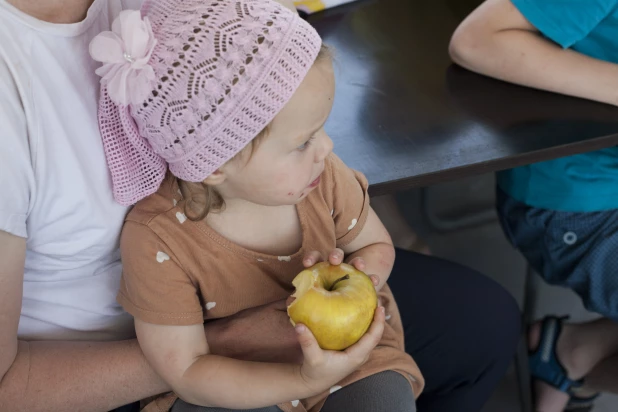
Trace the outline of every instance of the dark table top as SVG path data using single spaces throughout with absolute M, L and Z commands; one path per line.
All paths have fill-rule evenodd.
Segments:
M 612 146 L 618 144 L 618 108 L 612 106 L 520 87 L 477 75 L 451 64 L 447 50 L 451 34 L 462 19 L 478 4 L 478 0 L 361 0 L 308 17 L 327 43 L 335 49 L 336 93 L 334 108 L 326 127 L 335 143 L 335 151 L 348 165 L 365 173 L 371 185 L 371 194 L 377 195 L 531 163 Z

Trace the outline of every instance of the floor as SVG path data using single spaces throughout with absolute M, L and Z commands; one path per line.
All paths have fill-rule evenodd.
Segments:
M 483 175 L 428 188 L 424 192 L 418 189 L 400 193 L 395 197 L 384 197 L 372 199 L 375 209 L 390 230 L 396 244 L 409 244 L 413 242 L 407 233 L 401 230 L 400 219 L 405 219 L 419 234 L 429 247 L 433 255 L 443 257 L 472 267 L 498 281 L 513 294 L 521 305 L 523 301 L 523 285 L 526 267 L 523 258 L 507 243 L 497 222 L 492 208 L 494 201 L 494 175 Z M 533 304 L 535 319 L 549 313 L 558 314 L 570 314 L 573 320 L 583 320 L 596 317 L 583 308 L 578 298 L 568 290 L 547 285 L 535 276 L 534 282 L 536 294 Z M 514 369 L 512 367 L 482 412 L 520 412 L 521 407 Z M 453 219 L 477 213 L 484 210 L 475 226 L 444 232 L 438 231 L 436 227 L 444 229 L 452 225 Z M 618 396 L 604 394 L 597 403 L 594 412 L 618 412 Z M 423 213 L 423 204 L 427 205 L 433 217 Z M 393 211 L 398 206 L 402 216 L 394 216 Z M 427 222 L 435 221 L 433 226 Z

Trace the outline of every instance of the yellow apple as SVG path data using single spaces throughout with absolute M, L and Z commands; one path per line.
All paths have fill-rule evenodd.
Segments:
M 301 323 L 307 326 L 314 335 L 321 348 L 332 350 L 342 350 L 357 342 L 368 329 L 372 321 L 377 304 L 377 296 L 373 283 L 367 275 L 348 264 L 332 265 L 327 262 L 321 262 L 299 273 L 292 282 L 297 291 L 291 296 L 296 299 L 288 306 L 287 311 L 293 325 Z

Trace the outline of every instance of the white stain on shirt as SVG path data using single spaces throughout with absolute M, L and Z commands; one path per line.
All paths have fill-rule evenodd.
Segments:
M 157 262 L 162 263 L 165 261 L 170 260 L 170 259 L 169 255 L 161 251 L 158 251 L 156 257 Z
M 336 386 L 331 387 L 329 391 L 330 393 L 331 394 L 341 389 L 343 387 L 341 386 L 336 385 Z
M 178 212 L 176 213 L 176 217 L 181 224 L 183 224 L 187 219 L 186 215 L 184 213 Z
M 352 230 L 356 225 L 358 221 L 357 219 L 353 219 L 351 222 L 351 224 L 348 228 L 348 230 Z

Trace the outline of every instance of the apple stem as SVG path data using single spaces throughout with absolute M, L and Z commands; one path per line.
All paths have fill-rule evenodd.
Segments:
M 329 291 L 332 291 L 337 283 L 344 280 L 348 280 L 350 277 L 349 273 L 348 275 L 347 273 L 346 275 L 338 279 L 333 283 L 329 289 Z

